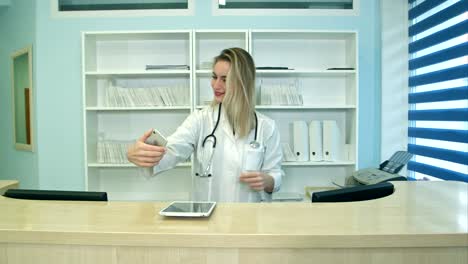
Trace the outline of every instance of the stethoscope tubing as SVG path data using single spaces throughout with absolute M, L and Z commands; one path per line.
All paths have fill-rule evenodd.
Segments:
M 211 164 L 214 152 L 216 146 L 217 140 L 216 136 L 213 134 L 215 133 L 220 121 L 222 103 L 219 103 L 218 110 L 218 114 L 216 122 L 214 127 L 211 133 L 206 136 L 202 142 L 202 148 L 206 147 L 205 146 L 205 143 L 211 138 L 213 141 L 212 151 L 209 160 L 209 164 L 205 170 L 202 175 L 198 173 L 196 173 L 196 176 L 207 177 L 211 177 L 211 173 L 208 173 L 208 171 L 211 167 Z M 255 119 L 255 128 L 254 141 L 255 143 L 257 139 L 258 125 L 258 120 L 257 115 L 254 111 Z M 201 176 L 204 175 L 207 175 L 205 176 Z
M 216 122 L 214 127 L 211 133 L 207 135 L 204 139 L 202 143 L 202 146 L 203 148 L 206 142 L 208 140 L 206 139 L 213 138 L 214 143 L 213 144 L 213 148 L 215 148 L 216 147 L 217 139 L 215 135 L 214 134 L 219 124 L 220 120 L 222 103 L 219 103 L 218 110 L 218 114 Z M 258 140 L 257 139 L 258 121 L 257 115 L 254 111 L 255 119 L 255 128 L 254 141 Z

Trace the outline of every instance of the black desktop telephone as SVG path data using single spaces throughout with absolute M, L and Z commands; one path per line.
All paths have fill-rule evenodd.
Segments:
M 406 178 L 397 173 L 407 164 L 407 162 L 411 159 L 413 155 L 405 151 L 398 151 L 394 153 L 390 159 L 385 161 L 377 168 L 368 168 L 355 171 L 351 176 L 346 178 L 346 185 L 369 185 L 392 180 L 396 181 L 401 180 L 406 180 Z

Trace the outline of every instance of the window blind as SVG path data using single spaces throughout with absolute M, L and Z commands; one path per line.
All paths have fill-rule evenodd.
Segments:
M 408 13 L 409 23 L 409 88 L 409 106 L 408 151 L 415 156 L 408 164 L 409 177 L 420 179 L 435 179 L 463 181 L 468 182 L 468 0 L 409 0 L 409 9 Z

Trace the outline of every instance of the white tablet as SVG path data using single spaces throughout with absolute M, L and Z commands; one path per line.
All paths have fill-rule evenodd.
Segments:
M 216 202 L 204 202 L 182 201 L 176 201 L 171 203 L 171 204 L 160 211 L 160 215 L 166 216 L 187 217 L 208 217 L 214 209 Z

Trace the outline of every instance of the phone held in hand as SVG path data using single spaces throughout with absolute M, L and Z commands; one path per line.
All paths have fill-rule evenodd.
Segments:
M 147 144 L 158 146 L 166 146 L 167 144 L 167 140 L 157 129 L 153 129 L 152 133 L 151 134 L 145 141 L 146 145 Z

